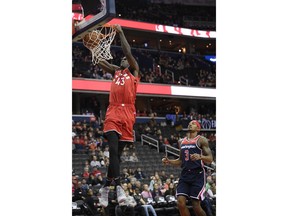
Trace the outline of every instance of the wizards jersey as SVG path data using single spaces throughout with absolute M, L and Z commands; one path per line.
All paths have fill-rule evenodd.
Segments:
M 202 153 L 202 149 L 200 149 L 197 143 L 198 143 L 198 140 L 202 137 L 199 135 L 194 138 L 190 139 L 186 137 L 184 138 L 180 144 L 181 154 L 182 162 L 181 167 L 186 170 L 192 170 L 202 168 L 204 167 L 204 164 L 202 160 L 196 160 L 192 161 L 190 158 L 190 155 L 195 153 L 201 155 Z
M 199 200 L 203 200 L 204 196 L 206 181 L 206 177 L 203 160 L 196 160 L 192 161 L 190 158 L 190 154 L 201 154 L 202 152 L 198 145 L 198 141 L 202 137 L 199 135 L 194 138 L 190 139 L 186 137 L 183 139 L 180 145 L 181 152 L 182 164 L 181 165 L 182 169 L 178 185 L 176 191 L 176 196 L 184 196 Z

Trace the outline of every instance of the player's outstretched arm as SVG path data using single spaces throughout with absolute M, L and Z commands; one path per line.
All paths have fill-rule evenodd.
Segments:
M 136 77 L 138 77 L 139 71 L 139 67 L 137 62 L 133 56 L 131 50 L 131 48 L 128 42 L 120 25 L 116 24 L 114 27 L 118 33 L 120 37 L 121 42 L 121 46 L 129 64 L 131 69 L 133 70 L 133 75 Z
M 181 166 L 182 162 L 181 155 L 181 151 L 179 151 L 179 158 L 174 160 L 172 160 L 168 159 L 168 158 L 167 156 L 163 158 L 162 157 L 162 162 L 165 166 L 166 165 L 170 164 L 176 166 Z M 181 148 L 180 149 L 181 142 L 182 140 L 179 140 L 178 143 L 180 150 Z
M 165 165 L 172 164 L 170 165 L 177 166 L 181 166 L 181 159 L 180 158 L 173 160 L 171 160 L 166 157 L 165 157 L 163 158 L 162 159 L 162 163 Z
M 103 70 L 112 74 L 112 76 L 115 72 L 115 71 L 119 69 L 119 66 L 111 64 L 105 60 L 100 60 L 98 64 Z

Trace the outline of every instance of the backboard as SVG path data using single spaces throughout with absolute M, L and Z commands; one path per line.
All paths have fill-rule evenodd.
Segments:
M 100 26 L 108 22 L 116 16 L 115 4 L 115 0 L 72 0 L 72 24 L 75 28 L 72 32 L 72 41 L 77 41 L 81 40 L 83 36 L 90 32 L 98 26 Z

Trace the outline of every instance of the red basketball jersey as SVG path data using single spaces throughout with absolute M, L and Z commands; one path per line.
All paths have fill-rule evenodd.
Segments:
M 134 77 L 131 73 L 127 67 L 126 69 L 122 70 L 117 70 L 114 75 L 111 85 L 109 100 L 110 103 L 129 104 L 135 104 L 137 87 L 139 82 L 139 77 Z

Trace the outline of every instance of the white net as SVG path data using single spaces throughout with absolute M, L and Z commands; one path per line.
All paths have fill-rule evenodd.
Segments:
M 87 34 L 83 37 L 83 42 L 84 46 L 88 48 L 91 51 L 92 55 L 92 62 L 95 66 L 101 60 L 106 60 L 113 59 L 113 58 L 110 51 L 111 43 L 112 43 L 114 39 L 116 34 L 116 30 L 110 26 L 101 26 L 91 32 Z
M 106 6 L 106 0 L 100 0 L 101 5 L 100 10 L 102 11 Z

